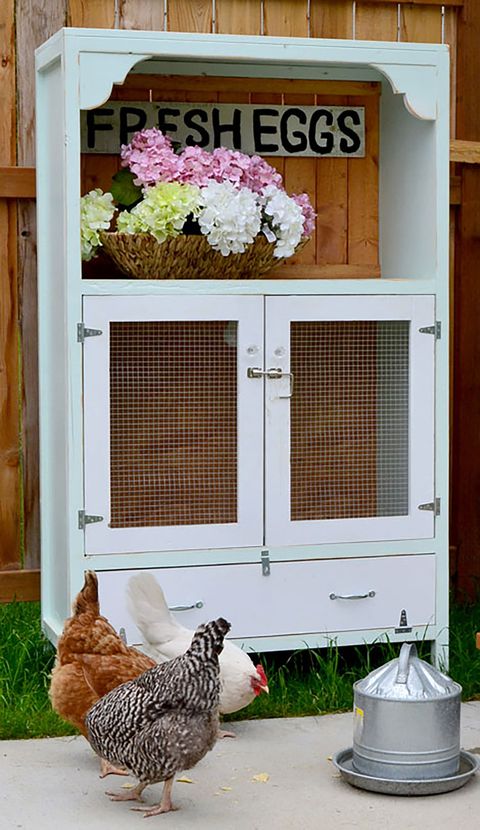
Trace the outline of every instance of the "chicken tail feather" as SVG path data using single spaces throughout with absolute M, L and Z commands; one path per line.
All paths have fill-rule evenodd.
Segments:
M 98 582 L 97 577 L 94 571 L 85 571 L 85 577 L 84 584 L 73 603 L 73 615 L 77 616 L 88 611 L 93 613 L 98 616 L 100 612 L 98 594 Z
M 219 655 L 223 649 L 224 639 L 232 625 L 223 618 L 219 618 L 198 627 L 193 638 L 189 651 L 193 653 L 199 654 L 207 659 L 214 655 Z
M 127 604 L 130 615 L 143 635 L 147 642 L 154 643 L 166 642 L 179 631 L 183 629 L 171 614 L 162 589 L 152 574 L 145 572 L 140 572 L 129 579 L 127 586 Z

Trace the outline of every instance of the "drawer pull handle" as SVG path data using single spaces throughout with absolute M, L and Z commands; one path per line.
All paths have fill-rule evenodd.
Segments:
M 336 599 L 345 600 L 358 600 L 375 597 L 376 593 L 373 589 L 364 594 L 358 594 L 338 595 L 332 592 L 329 596 L 330 600 L 338 600 Z
M 191 610 L 196 609 L 201 609 L 204 605 L 203 601 L 200 600 L 190 605 L 183 605 L 173 606 L 169 607 L 169 610 L 175 612 Z

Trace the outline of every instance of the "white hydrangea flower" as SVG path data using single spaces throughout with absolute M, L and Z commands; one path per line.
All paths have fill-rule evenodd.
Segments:
M 268 185 L 262 192 L 264 205 L 263 210 L 265 222 L 265 234 L 268 239 L 268 231 L 272 229 L 277 240 L 274 252 L 275 258 L 285 258 L 293 254 L 303 235 L 304 219 L 302 209 L 285 191 L 281 190 L 274 185 Z
M 80 220 L 81 254 L 83 260 L 90 260 L 94 255 L 97 249 L 101 244 L 99 236 L 99 229 L 107 230 L 108 229 L 115 210 L 113 203 L 113 195 L 109 192 L 103 193 L 101 189 L 97 188 L 80 198 Z
M 206 187 L 201 189 L 200 199 L 202 207 L 198 217 L 199 227 L 211 246 L 225 257 L 232 253 L 243 253 L 248 245 L 252 243 L 259 232 L 261 227 L 261 209 L 257 194 L 247 188 L 238 188 L 229 181 L 221 182 L 211 181 Z

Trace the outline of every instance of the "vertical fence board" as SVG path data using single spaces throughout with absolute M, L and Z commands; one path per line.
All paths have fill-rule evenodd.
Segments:
M 317 163 L 316 180 L 317 204 L 316 233 L 316 260 L 318 265 L 347 264 L 348 260 L 347 238 L 348 220 L 348 158 L 323 158 Z M 343 106 L 348 104 L 347 96 L 324 97 L 317 94 L 316 99 L 317 105 L 328 104 Z
M 115 24 L 115 0 L 68 0 L 67 18 L 68 26 L 74 27 L 105 28 L 114 28 Z
M 122 0 L 119 11 L 119 27 L 129 30 L 163 31 L 165 23 L 164 18 L 164 4 L 158 0 L 143 0 L 139 4 L 138 0 Z
M 290 194 L 308 193 L 312 205 L 316 206 L 316 172 L 319 162 L 314 158 L 300 158 L 292 157 L 285 159 L 284 183 L 286 191 Z M 314 264 L 316 260 L 316 232 L 314 231 L 310 240 L 300 253 L 288 260 L 288 264 L 296 265 Z M 315 104 L 315 93 L 292 93 L 283 95 L 285 104 L 302 105 L 310 106 Z
M 39 498 L 38 487 L 39 465 L 38 406 L 36 240 L 36 221 L 35 206 L 33 202 L 20 200 L 18 207 L 19 238 L 18 257 L 18 275 L 21 298 L 21 326 L 23 417 L 22 423 L 23 445 L 23 495 L 25 568 L 39 567 L 40 557 L 39 530 Z M 34 49 L 66 23 L 66 3 L 62 0 L 53 4 L 46 0 L 16 0 L 17 40 L 17 53 L 20 58 L 17 62 L 17 102 L 18 122 L 21 127 L 18 131 L 18 164 L 32 167 L 35 162 L 35 131 L 34 92 L 35 88 Z
M 389 3 L 362 3 L 356 4 L 355 19 L 355 37 L 359 40 L 398 40 L 398 14 L 396 5 Z
M 313 0 L 311 8 L 311 36 L 318 38 L 331 38 L 348 39 L 352 37 L 353 33 L 353 5 L 352 0 Z
M 401 7 L 401 21 L 400 25 L 401 41 L 420 42 L 432 42 L 441 43 L 442 39 L 442 10 L 440 6 L 426 6 L 418 7 L 406 5 Z
M 378 195 L 378 156 L 379 152 L 378 107 L 378 98 L 377 107 L 369 106 L 365 108 L 365 131 L 367 139 L 367 152 L 364 159 L 348 159 L 348 260 L 349 264 L 378 265 L 378 236 L 379 218 Z M 362 104 L 364 100 L 351 96 L 348 103 L 354 107 Z
M 248 34 L 259 35 L 261 32 L 261 4 L 260 0 L 217 0 L 216 5 L 216 30 L 218 33 L 243 35 Z
M 355 16 L 355 35 L 356 39 L 360 39 L 386 41 L 397 41 L 398 17 L 397 6 L 390 3 L 381 4 L 365 2 L 357 2 Z
M 0 569 L 18 567 L 20 560 L 20 524 L 19 507 L 20 503 L 19 448 L 19 425 L 18 324 L 18 305 L 16 267 L 16 242 L 17 228 L 14 204 L 0 199 L 0 454 Z M 8 0 L 0 6 L 0 110 L 0 165 L 14 165 L 16 161 L 15 136 L 16 127 L 15 110 L 15 81 L 14 0 Z
M 196 0 L 192 3 L 191 0 L 169 0 L 168 5 L 168 31 L 202 32 L 207 33 L 212 32 L 213 26 L 213 7 L 212 0 Z
M 348 189 L 347 170 L 347 160 L 342 158 L 325 158 L 317 167 L 316 185 L 317 191 L 317 214 L 316 225 L 317 265 L 327 265 L 335 263 L 342 264 L 347 264 Z
M 19 445 L 19 421 L 18 332 L 17 310 L 18 306 L 16 264 L 16 243 L 17 229 L 15 204 L 6 200 L 0 200 L 0 284 L 1 288 L 0 303 L 0 463 L 0 570 L 18 567 L 21 560 L 20 541 L 21 543 L 19 508 L 20 504 Z
M 308 34 L 307 0 L 264 0 L 264 34 L 274 36 L 290 37 L 295 36 L 306 37 Z
M 457 51 L 456 47 L 457 39 L 457 24 L 458 14 L 456 9 L 445 9 L 444 42 L 449 46 L 450 60 L 450 129 L 452 138 L 456 137 L 456 109 L 457 87 L 456 74 L 457 76 Z

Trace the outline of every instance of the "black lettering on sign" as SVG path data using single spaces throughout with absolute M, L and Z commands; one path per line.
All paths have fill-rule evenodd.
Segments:
M 189 110 L 185 112 L 184 120 L 186 127 L 194 130 L 199 134 L 199 138 L 195 139 L 191 134 L 187 135 L 185 142 L 186 146 L 193 146 L 206 147 L 209 143 L 209 135 L 208 131 L 194 120 L 196 118 L 205 123 L 209 120 L 206 111 L 199 108 Z
M 141 109 L 135 107 L 121 106 L 119 114 L 119 130 L 120 144 L 128 144 L 130 139 L 130 134 L 137 132 L 145 127 L 147 119 L 146 113 Z
M 290 153 L 298 153 L 307 150 L 307 138 L 304 132 L 297 130 L 293 130 L 289 134 L 289 122 L 292 118 L 296 118 L 300 125 L 306 125 L 307 121 L 306 113 L 302 109 L 296 108 L 286 109 L 281 118 L 280 125 L 280 133 L 282 146 Z M 297 139 L 295 143 L 292 142 L 291 138 Z
M 107 123 L 97 122 L 97 118 L 104 116 L 111 116 L 114 114 L 114 110 L 109 108 L 101 108 L 93 110 L 88 110 L 86 113 L 87 139 L 87 146 L 90 150 L 95 147 L 95 135 L 97 131 L 109 131 L 113 130 L 113 125 Z
M 326 127 L 331 127 L 334 122 L 334 117 L 332 112 L 326 109 L 320 108 L 313 113 L 311 119 L 309 129 L 309 138 L 310 148 L 315 152 L 321 155 L 325 155 L 332 152 L 334 145 L 334 136 L 332 132 L 328 131 L 321 131 L 317 139 L 317 128 L 321 119 L 324 119 Z M 319 141 L 325 142 L 321 145 Z
M 339 113 L 337 121 L 340 131 L 351 140 L 350 142 L 344 137 L 340 138 L 339 147 L 342 152 L 349 154 L 356 152 L 360 146 L 360 139 L 357 133 L 346 125 L 346 120 L 349 119 L 353 125 L 358 126 L 361 122 L 359 113 L 357 111 L 348 109 Z
M 264 143 L 262 139 L 262 134 L 268 134 L 272 135 L 277 133 L 277 126 L 262 124 L 262 117 L 267 116 L 274 116 L 278 117 L 278 110 L 269 108 L 253 109 L 253 129 L 254 147 L 256 153 L 261 153 L 278 152 L 278 144 Z
M 316 106 L 261 104 L 241 104 L 169 102 L 109 101 L 105 107 L 81 113 L 81 132 L 82 152 L 118 153 L 120 145 L 130 142 L 134 133 L 142 129 L 157 126 L 159 130 L 172 138 L 178 146 L 196 146 L 211 150 L 218 147 L 224 147 L 250 154 L 304 157 L 365 157 L 365 107 L 320 104 Z
M 177 126 L 175 123 L 167 121 L 168 116 L 178 117 L 180 114 L 180 109 L 164 107 L 158 110 L 158 127 L 162 132 L 167 133 L 173 133 L 177 131 Z
M 232 145 L 234 150 L 240 150 L 242 145 L 241 136 L 241 113 L 240 109 L 234 109 L 233 114 L 233 123 L 220 123 L 220 111 L 216 106 L 212 110 L 213 145 L 216 148 L 221 146 L 221 137 L 223 133 L 232 133 Z

